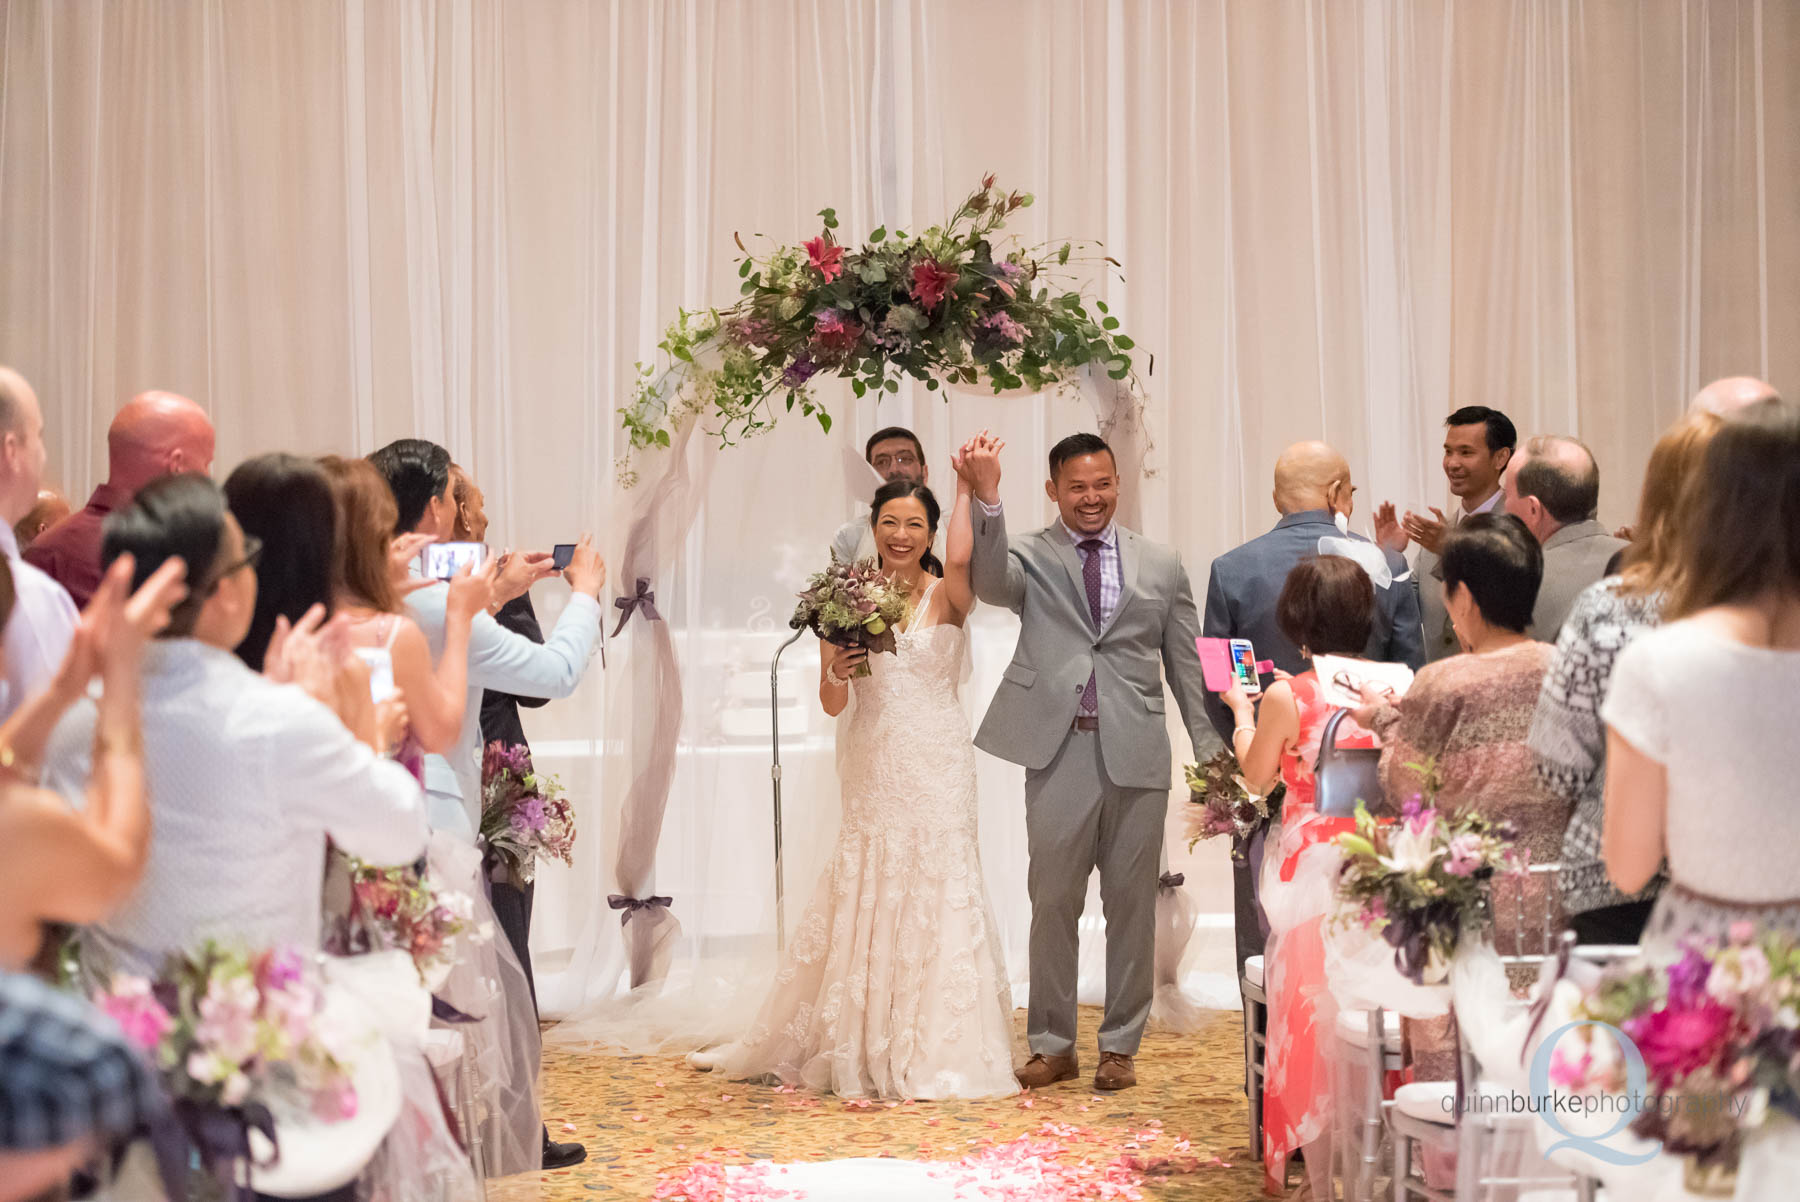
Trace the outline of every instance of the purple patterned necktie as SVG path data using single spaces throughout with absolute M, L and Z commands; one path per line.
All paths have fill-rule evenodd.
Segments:
M 1102 540 L 1089 538 L 1079 543 L 1078 548 L 1085 553 L 1083 568 L 1083 579 L 1088 605 L 1096 633 L 1100 630 L 1102 623 L 1102 602 L 1101 593 L 1102 575 L 1101 556 L 1105 545 Z M 1097 715 L 1097 682 L 1095 674 L 1091 673 L 1080 700 L 1079 714 L 1086 716 Z

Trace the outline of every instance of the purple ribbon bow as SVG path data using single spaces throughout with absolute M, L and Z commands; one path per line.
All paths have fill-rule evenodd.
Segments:
M 617 637 L 633 613 L 641 611 L 643 617 L 647 620 L 661 620 L 661 616 L 655 607 L 655 593 L 649 589 L 650 582 L 648 578 L 640 577 L 636 580 L 635 594 L 628 597 L 617 597 L 614 602 L 615 607 L 622 611 L 611 637 Z
M 248 1202 L 254 1197 L 247 1170 L 253 1159 L 249 1139 L 251 1129 L 261 1132 L 275 1150 L 267 1161 L 257 1165 L 266 1169 L 277 1163 L 279 1155 L 273 1118 L 268 1109 L 257 1102 L 230 1108 L 204 1105 L 178 1098 L 167 1112 L 152 1121 L 149 1136 L 165 1191 L 172 1198 L 186 1198 L 192 1153 L 197 1153 L 202 1166 L 216 1178 L 228 1200 Z
M 1184 873 L 1168 872 L 1162 874 L 1159 879 L 1159 887 L 1166 889 L 1180 888 L 1185 882 L 1185 877 Z
M 608 902 L 610 908 L 624 911 L 621 917 L 621 925 L 628 923 L 636 911 L 655 907 L 667 908 L 672 905 L 673 897 L 657 896 L 642 899 L 616 895 L 609 895 Z

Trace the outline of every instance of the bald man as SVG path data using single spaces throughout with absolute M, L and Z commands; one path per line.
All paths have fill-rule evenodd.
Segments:
M 1689 412 L 1707 411 L 1722 417 L 1729 417 L 1750 406 L 1768 400 L 1780 400 L 1779 395 L 1773 387 L 1760 379 L 1740 376 L 1716 380 L 1697 393 L 1690 404 Z
M 1275 606 L 1289 573 L 1301 560 L 1321 554 L 1321 540 L 1342 540 L 1365 545 L 1358 551 L 1385 562 L 1390 584 L 1376 590 L 1376 617 L 1366 653 L 1370 659 L 1404 663 L 1416 670 L 1426 662 L 1417 592 L 1405 578 L 1409 567 L 1402 556 L 1376 548 L 1369 540 L 1346 531 L 1355 492 L 1348 463 L 1329 445 L 1311 440 L 1290 446 L 1277 459 L 1272 500 L 1281 518 L 1272 529 L 1216 559 L 1212 564 L 1203 618 L 1204 636 L 1251 639 L 1259 659 L 1271 660 L 1275 667 L 1296 675 L 1309 667 L 1298 649 L 1279 628 Z M 1266 932 L 1252 889 L 1260 858 L 1260 836 L 1244 861 L 1234 860 L 1239 961 L 1261 953 Z M 1206 698 L 1207 716 L 1228 746 L 1234 719 L 1216 694 Z
M 85 606 L 100 581 L 101 526 L 109 513 L 128 504 L 141 486 L 166 474 L 190 472 L 210 475 L 215 443 L 214 427 L 203 409 L 190 399 L 170 392 L 152 391 L 135 396 L 116 414 L 108 432 L 109 476 L 94 492 L 85 507 L 42 535 L 25 553 L 25 559 L 61 583 L 78 606 Z
M 1606 576 L 1614 557 L 1628 545 L 1596 521 L 1599 491 L 1598 468 L 1591 451 L 1576 438 L 1561 436 L 1537 436 L 1526 441 L 1509 462 L 1502 481 L 1505 511 L 1522 520 L 1543 547 L 1544 571 L 1528 634 L 1539 641 L 1553 644 L 1581 592 Z
M 14 528 L 36 505 L 47 453 L 43 441 L 44 421 L 36 394 L 22 374 L 0 365 L 0 520 L 0 549 L 11 575 L 12 611 L 6 622 L 3 638 L 4 662 L 0 664 L 0 721 L 11 715 L 26 698 L 48 686 L 63 661 L 78 622 L 77 610 L 62 586 L 21 559 Z

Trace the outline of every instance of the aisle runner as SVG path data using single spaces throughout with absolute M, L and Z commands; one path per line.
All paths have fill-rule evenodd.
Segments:
M 1143 1131 L 1101 1132 L 1049 1121 L 1036 1132 L 1000 1144 L 989 1143 L 958 1160 L 917 1162 L 890 1158 L 837 1160 L 822 1163 L 730 1165 L 704 1161 L 663 1177 L 652 1196 L 665 1202 L 954 1202 L 992 1199 L 1007 1202 L 1073 1202 L 1077 1200 L 1142 1199 L 1145 1178 L 1193 1174 L 1207 1168 L 1231 1168 L 1215 1157 L 1195 1157 L 1187 1139 L 1167 1139 L 1156 1122 Z

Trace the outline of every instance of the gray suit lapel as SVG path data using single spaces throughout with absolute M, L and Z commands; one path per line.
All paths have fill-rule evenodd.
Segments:
M 1118 551 L 1120 556 L 1121 582 L 1120 595 L 1110 618 L 1100 632 L 1102 636 L 1110 629 L 1135 593 L 1141 560 L 1135 534 L 1121 527 L 1117 529 Z
M 1080 556 L 1066 532 L 1059 526 L 1051 526 L 1045 530 L 1045 538 L 1065 567 L 1074 588 L 1078 612 L 1087 620 L 1087 624 L 1092 627 L 1091 613 L 1086 598 L 1086 588 Z

